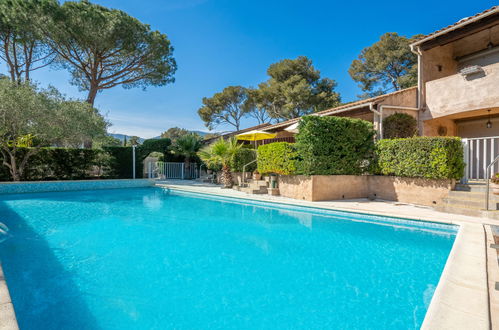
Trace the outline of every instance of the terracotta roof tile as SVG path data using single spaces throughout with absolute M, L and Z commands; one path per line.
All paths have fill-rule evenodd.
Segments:
M 446 31 L 454 28 L 459 25 L 466 24 L 464 23 L 469 23 L 482 16 L 491 14 L 494 12 L 499 12 L 499 6 L 494 6 L 482 12 L 476 14 L 472 16 L 466 17 L 453 24 L 423 36 L 419 38 L 412 43 L 412 45 L 415 45 L 420 43 L 427 39 L 434 37 L 437 35 L 441 34 Z
M 219 136 L 204 140 L 204 142 L 209 141 L 211 141 L 217 139 L 221 137 L 225 137 L 223 138 L 229 137 L 246 132 L 253 130 L 256 130 L 261 129 L 270 125 L 272 124 L 268 123 L 264 123 L 258 125 L 243 129 L 237 130 L 239 131 L 230 132 L 222 134 Z
M 333 108 L 328 109 L 314 113 L 312 115 L 329 115 L 348 108 L 351 107 L 380 101 L 387 97 L 405 92 L 409 90 L 417 89 L 417 86 L 404 89 L 374 97 L 349 103 Z M 277 123 L 271 126 L 265 127 L 264 131 L 272 130 L 277 128 L 289 126 L 299 121 L 301 118 L 295 118 L 283 122 Z

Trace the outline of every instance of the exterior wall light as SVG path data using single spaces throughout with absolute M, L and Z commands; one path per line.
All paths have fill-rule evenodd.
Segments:
M 486 124 L 486 128 L 492 128 L 492 123 L 490 117 L 490 110 L 491 112 L 490 108 L 488 111 L 488 120 Z
M 463 76 L 467 76 L 472 74 L 481 73 L 483 72 L 483 70 L 481 66 L 477 65 L 471 65 L 473 66 L 468 66 L 463 68 L 458 72 Z

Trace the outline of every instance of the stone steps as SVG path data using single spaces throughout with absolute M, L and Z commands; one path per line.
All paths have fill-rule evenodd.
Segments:
M 468 184 L 457 184 L 454 190 L 450 191 L 447 197 L 443 199 L 443 203 L 434 207 L 438 211 L 477 217 L 486 217 L 499 220 L 499 196 L 489 193 L 489 211 L 485 211 L 486 201 L 485 197 L 486 195 L 486 187 L 485 183 L 470 183 Z
M 443 204 L 434 207 L 435 210 L 442 212 L 457 214 L 475 217 L 482 217 L 497 220 L 499 220 L 499 210 L 492 210 L 486 211 L 482 208 L 480 209 L 476 208 L 464 207 L 457 206 L 455 205 Z
M 244 186 L 237 186 L 233 188 L 236 189 L 236 190 L 251 194 L 268 194 L 268 185 L 267 180 L 260 180 L 248 179 Z

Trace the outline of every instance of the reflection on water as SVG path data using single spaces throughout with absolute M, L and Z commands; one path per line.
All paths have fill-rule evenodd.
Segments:
M 284 215 L 288 217 L 296 219 L 300 224 L 307 228 L 312 229 L 312 223 L 313 215 L 309 213 L 305 213 L 288 210 L 279 210 L 279 214 Z
M 143 204 L 147 209 L 152 210 L 152 211 L 161 209 L 163 206 L 163 201 L 160 195 L 158 194 L 149 195 L 146 195 L 142 197 Z
M 8 239 L 10 236 L 8 227 L 3 223 L 0 222 L 0 243 L 1 243 Z

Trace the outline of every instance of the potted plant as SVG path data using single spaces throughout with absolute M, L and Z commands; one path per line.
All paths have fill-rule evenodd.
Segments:
M 491 185 L 491 186 L 493 194 L 498 195 L 499 195 L 499 173 L 497 173 L 490 179 Z
M 261 174 L 257 171 L 259 170 L 255 170 L 253 173 L 253 179 L 256 180 L 261 180 Z

